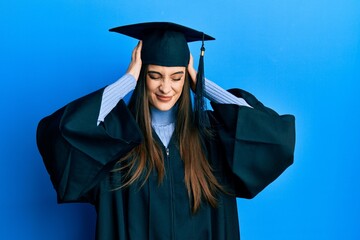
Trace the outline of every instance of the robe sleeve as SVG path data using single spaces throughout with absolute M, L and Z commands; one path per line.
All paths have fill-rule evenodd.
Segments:
M 236 197 L 249 198 L 254 197 L 284 172 L 293 162 L 295 142 L 295 119 L 293 115 L 279 115 L 271 109 L 266 107 L 248 92 L 238 89 L 233 89 L 229 91 L 236 96 L 244 98 L 253 108 L 228 104 L 221 104 L 211 103 L 214 110 L 214 115 L 219 124 L 217 128 L 220 143 L 225 151 L 223 158 L 227 163 L 229 167 L 231 176 L 227 176 L 231 180 Z
M 50 177 L 57 194 L 58 202 L 94 202 L 89 193 L 97 184 L 110 170 L 118 159 L 125 154 L 142 141 L 142 137 L 139 128 L 122 99 L 118 104 L 100 125 L 96 125 L 99 112 L 103 89 L 95 92 L 68 104 L 51 115 L 41 120 L 38 126 L 37 133 L 37 144 Z

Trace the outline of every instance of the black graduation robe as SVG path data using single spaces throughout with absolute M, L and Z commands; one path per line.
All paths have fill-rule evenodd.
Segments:
M 153 171 L 147 182 L 141 188 L 137 182 L 126 189 L 114 190 L 116 178 L 111 171 L 115 162 L 141 142 L 143 138 L 141 131 L 124 102 L 120 101 L 101 124 L 97 127 L 97 121 L 103 89 L 101 89 L 69 104 L 39 122 L 37 133 L 37 144 L 56 191 L 59 203 L 72 202 L 89 202 L 95 206 L 97 213 L 97 239 L 129 239 L 133 240 L 150 239 L 158 240 L 167 239 L 240 239 L 237 211 L 236 197 L 252 198 L 278 177 L 293 161 L 295 138 L 294 115 L 280 115 L 266 107 L 250 94 L 238 89 L 229 90 L 235 95 L 243 98 L 254 108 L 242 107 L 237 105 L 212 103 L 213 111 L 208 112 L 210 123 L 215 135 L 206 141 L 208 159 L 219 182 L 225 187 L 229 194 L 217 193 L 218 205 L 216 209 L 204 202 L 196 214 L 191 213 L 191 206 L 184 181 L 184 168 L 175 139 L 171 139 L 169 146 L 163 149 L 166 175 L 163 182 L 158 186 L 156 171 Z M 155 141 L 160 142 L 155 133 Z

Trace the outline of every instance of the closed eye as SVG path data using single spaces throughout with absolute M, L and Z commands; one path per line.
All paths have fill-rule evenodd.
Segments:
M 173 81 L 180 81 L 182 78 L 184 74 L 183 72 L 177 72 L 173 74 L 172 73 L 171 77 Z
M 147 74 L 150 79 L 157 80 L 163 79 L 165 77 L 162 74 L 156 71 L 148 71 L 148 73 Z M 174 81 L 179 81 L 183 78 L 184 74 L 184 72 L 182 71 L 178 71 L 180 72 L 176 72 L 170 75 L 171 79 Z
M 157 80 L 162 78 L 162 75 L 160 73 L 156 72 L 149 71 L 148 74 L 148 76 L 152 79 Z

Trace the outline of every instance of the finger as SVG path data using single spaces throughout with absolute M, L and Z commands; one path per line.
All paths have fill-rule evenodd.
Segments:
M 136 58 L 139 59 L 141 55 L 142 43 L 142 41 L 139 41 L 136 47 Z
M 136 59 L 136 58 L 137 46 L 133 49 L 131 57 L 133 61 L 134 60 Z

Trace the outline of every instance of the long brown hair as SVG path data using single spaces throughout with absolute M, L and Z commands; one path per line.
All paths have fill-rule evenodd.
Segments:
M 189 199 L 192 200 L 192 211 L 195 212 L 199 209 L 202 199 L 205 198 L 213 207 L 217 206 L 216 192 L 223 189 L 213 174 L 211 167 L 206 157 L 199 130 L 194 123 L 194 116 L 190 92 L 189 74 L 186 71 L 184 84 L 182 93 L 177 103 L 178 104 L 177 119 L 174 133 L 179 145 L 181 159 L 184 163 L 185 175 L 184 180 L 187 188 Z M 120 159 L 114 171 L 125 171 L 121 188 L 126 187 L 141 179 L 143 185 L 150 175 L 151 171 L 156 170 L 158 174 L 158 180 L 159 184 L 162 182 L 165 174 L 164 159 L 160 146 L 153 138 L 151 123 L 151 119 L 148 96 L 146 89 L 146 85 L 147 65 L 142 67 L 139 79 L 136 87 L 129 103 L 129 108 L 132 112 L 144 136 L 144 141 L 125 156 Z

